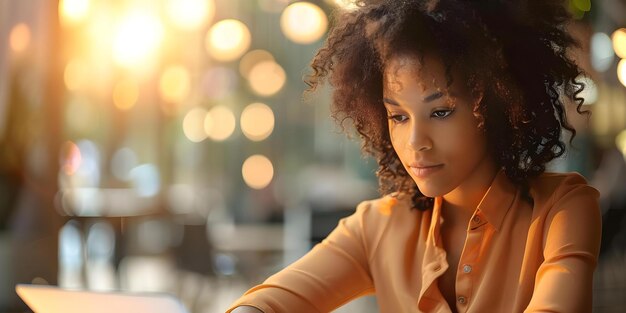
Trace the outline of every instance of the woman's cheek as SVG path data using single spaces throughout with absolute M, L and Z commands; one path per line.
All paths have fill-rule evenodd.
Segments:
M 394 125 L 390 122 L 389 121 L 388 128 L 389 136 L 393 146 L 395 147 L 396 135 L 395 129 Z
M 390 138 L 393 146 L 396 151 L 396 152 L 399 156 L 402 149 L 404 142 L 405 144 L 404 139 L 402 135 L 402 132 L 399 131 L 397 126 L 395 125 L 390 125 Z

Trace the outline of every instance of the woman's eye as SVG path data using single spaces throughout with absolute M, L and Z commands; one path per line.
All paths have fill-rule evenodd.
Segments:
M 401 123 L 407 120 L 408 118 L 408 117 L 404 115 L 397 114 L 395 115 L 390 115 L 389 114 L 388 119 L 393 121 L 395 123 Z
M 450 115 L 453 111 L 454 110 L 438 110 L 433 112 L 432 115 L 437 118 L 445 118 Z

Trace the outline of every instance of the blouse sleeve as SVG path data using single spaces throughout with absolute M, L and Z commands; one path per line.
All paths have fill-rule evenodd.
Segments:
M 592 312 L 592 279 L 599 252 L 601 236 L 601 215 L 598 202 L 599 194 L 597 190 L 587 184 L 582 176 L 576 174 L 567 177 L 554 194 L 554 204 L 546 218 L 544 228 L 544 261 L 537 271 L 533 295 L 525 312 L 571 312 Z
M 270 277 L 263 283 L 250 289 L 232 305 L 228 312 L 241 305 L 253 306 L 267 313 L 300 312 L 304 313 L 313 312 L 328 312 L 352 299 L 373 292 L 373 285 L 368 263 L 367 243 L 364 234 L 364 224 L 363 219 L 364 213 L 369 207 L 369 201 L 359 204 L 355 213 L 341 220 L 338 225 L 326 238 L 303 257 L 279 272 Z

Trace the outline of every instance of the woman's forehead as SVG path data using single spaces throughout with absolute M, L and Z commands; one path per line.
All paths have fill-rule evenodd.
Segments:
M 445 78 L 445 70 L 441 61 L 432 55 L 426 53 L 423 57 L 413 54 L 400 54 L 390 58 L 386 63 L 383 73 L 383 81 L 386 88 L 397 89 L 399 83 L 407 80 L 411 80 L 421 85 L 425 88 L 442 87 L 446 87 Z

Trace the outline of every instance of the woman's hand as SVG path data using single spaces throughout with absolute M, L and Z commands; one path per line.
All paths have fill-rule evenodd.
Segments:
M 263 313 L 263 311 L 251 306 L 240 306 L 236 308 L 230 313 Z

